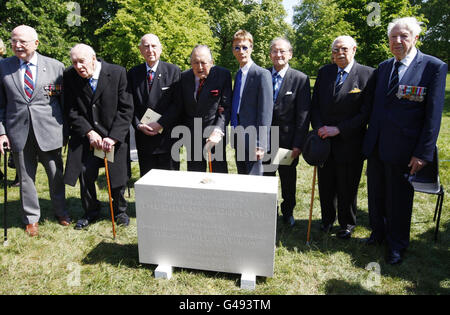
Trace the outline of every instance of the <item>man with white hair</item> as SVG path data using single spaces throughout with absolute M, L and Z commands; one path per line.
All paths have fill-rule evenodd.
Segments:
M 321 138 L 331 140 L 331 152 L 323 166 L 318 168 L 318 182 L 322 215 L 322 224 L 321 229 L 325 232 L 329 233 L 336 219 L 336 211 L 340 228 L 336 235 L 340 238 L 349 239 L 356 224 L 357 194 L 364 161 L 361 150 L 367 123 L 369 117 L 373 87 L 373 69 L 369 67 L 358 64 L 354 59 L 357 48 L 355 40 L 349 36 L 339 36 L 334 40 L 331 48 L 334 64 L 326 65 L 320 68 L 313 92 L 311 107 L 311 124 Z
M 178 66 L 159 60 L 162 53 L 162 46 L 158 37 L 154 34 L 145 34 L 141 39 L 139 47 L 140 52 L 145 62 L 130 69 L 128 73 L 128 87 L 133 96 L 134 106 L 134 115 L 132 123 L 136 131 L 135 136 L 140 172 L 141 177 L 153 168 L 171 170 L 179 170 L 179 162 L 171 157 L 171 147 L 174 141 L 171 137 L 172 127 L 176 124 L 178 115 L 177 104 L 175 97 L 176 86 L 180 79 L 181 71 Z M 161 115 L 158 120 L 144 123 L 140 122 L 149 109 Z
M 31 26 L 21 25 L 13 29 L 11 36 L 11 45 L 14 56 L 3 60 L 0 64 L 0 152 L 4 154 L 3 146 L 6 145 L 11 151 L 19 179 L 22 211 L 27 234 L 33 236 L 39 235 L 38 224 L 41 214 L 37 191 L 34 183 L 38 160 L 44 167 L 48 177 L 52 206 L 59 223 L 65 226 L 69 225 L 71 221 L 65 208 L 65 191 L 63 179 L 63 163 L 61 155 L 61 150 L 64 141 L 63 122 L 62 81 L 64 65 L 57 60 L 43 56 L 36 51 L 39 44 L 38 35 Z
M 398 264 L 402 262 L 404 252 L 409 247 L 410 227 L 414 193 L 414 189 L 409 180 L 428 163 L 432 162 L 439 131 L 444 103 L 446 77 L 448 66 L 439 59 L 422 53 L 415 47 L 421 31 L 420 23 L 413 17 L 394 19 L 388 26 L 388 33 L 390 50 L 394 57 L 382 62 L 376 70 L 376 86 L 372 112 L 367 133 L 365 138 L 363 151 L 368 158 L 368 185 L 369 215 L 372 232 L 371 236 L 365 240 L 367 244 L 374 244 L 386 241 L 388 248 L 386 260 L 390 264 Z
M 76 224 L 75 229 L 83 229 L 98 219 L 100 212 L 100 203 L 97 198 L 95 183 L 97 179 L 99 168 L 104 166 L 104 160 L 94 155 L 95 149 L 108 153 L 114 151 L 114 163 L 108 163 L 114 212 L 117 224 L 126 226 L 130 223 L 127 213 L 127 203 L 124 197 L 124 193 L 129 176 L 128 168 L 129 132 L 133 111 L 132 95 L 127 91 L 127 81 L 125 68 L 97 59 L 95 52 L 89 45 L 79 44 L 72 48 L 70 54 L 72 65 L 64 73 L 64 98 L 65 104 L 68 108 L 68 120 L 70 125 L 71 135 L 64 179 L 66 184 L 73 186 L 80 180 L 80 191 L 82 204 L 85 214 Z

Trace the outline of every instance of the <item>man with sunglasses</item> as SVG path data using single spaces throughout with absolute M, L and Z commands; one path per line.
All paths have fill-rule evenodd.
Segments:
M 253 62 L 251 58 L 251 54 L 253 50 L 253 38 L 251 34 L 244 30 L 239 30 L 234 34 L 232 44 L 233 54 L 238 62 L 240 67 L 236 75 L 233 93 L 231 116 L 232 136 L 232 142 L 234 142 L 237 169 L 239 174 L 259 175 L 263 175 L 262 159 L 269 148 L 269 132 L 272 120 L 273 104 L 273 91 L 271 74 L 268 70 L 260 67 Z

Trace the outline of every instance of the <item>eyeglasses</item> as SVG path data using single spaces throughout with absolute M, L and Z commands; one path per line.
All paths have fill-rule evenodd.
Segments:
M 271 53 L 275 55 L 279 54 L 284 55 L 285 55 L 290 51 L 280 50 L 272 50 Z
M 350 50 L 349 49 L 348 47 L 342 47 L 340 48 L 333 48 L 332 51 L 334 53 L 339 53 L 341 51 L 345 53 L 346 53 Z
M 32 42 L 35 40 L 24 41 L 12 39 L 10 41 L 12 45 L 16 45 L 20 43 L 23 46 L 28 46 L 28 43 Z
M 246 46 L 234 46 L 234 50 L 238 52 L 241 50 L 246 51 L 250 48 Z

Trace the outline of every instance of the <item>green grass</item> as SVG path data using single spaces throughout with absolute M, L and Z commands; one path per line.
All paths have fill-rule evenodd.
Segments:
M 84 231 L 75 231 L 72 226 L 68 228 L 60 227 L 53 217 L 49 197 L 47 180 L 43 169 L 40 165 L 36 181 L 42 209 L 39 238 L 30 238 L 24 232 L 21 220 L 18 188 L 10 188 L 8 194 L 8 231 L 9 247 L 0 246 L 0 294 L 245 294 L 250 292 L 239 289 L 240 275 L 179 268 L 175 268 L 171 281 L 154 279 L 155 265 L 140 264 L 138 260 L 137 235 L 134 198 L 134 190 L 128 199 L 131 224 L 128 228 L 118 227 L 116 241 L 112 237 L 105 177 L 101 172 L 99 184 L 99 197 L 103 204 L 102 219 Z M 313 170 L 302 159 L 298 167 L 297 204 L 295 210 L 296 226 L 291 230 L 279 223 L 277 230 L 274 278 L 258 278 L 256 290 L 250 293 L 283 295 L 298 294 L 434 294 L 445 295 L 450 294 L 450 276 L 449 231 L 450 217 L 448 196 L 444 202 L 438 242 L 434 244 L 433 235 L 435 224 L 432 220 L 436 196 L 416 193 L 411 227 L 411 243 L 402 266 L 391 266 L 384 263 L 384 247 L 364 247 L 356 239 L 366 237 L 370 234 L 367 209 L 367 189 L 365 175 L 361 179 L 359 195 L 358 225 L 351 241 L 338 240 L 334 234 L 325 235 L 318 231 L 320 220 L 320 210 L 317 189 L 314 204 L 310 247 L 306 245 L 306 238 Z M 447 76 L 446 102 L 438 144 L 440 149 L 440 175 L 444 187 L 450 187 L 450 83 Z M 83 215 L 79 195 L 79 187 L 66 186 L 67 205 L 75 221 Z M 371 262 L 379 263 L 380 275 L 378 279 L 365 268 Z M 133 183 L 138 177 L 138 163 L 133 163 Z M 229 151 L 230 168 L 235 172 L 232 156 Z M 14 171 L 9 171 L 8 180 L 13 181 Z M 3 207 L 0 216 L 0 223 L 3 228 Z M 0 197 L 3 202 L 3 186 Z

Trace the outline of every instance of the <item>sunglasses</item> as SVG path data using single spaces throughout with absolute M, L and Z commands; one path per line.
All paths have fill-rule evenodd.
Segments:
M 246 51 L 250 48 L 246 46 L 235 46 L 234 49 L 235 51 L 239 51 L 241 50 Z

